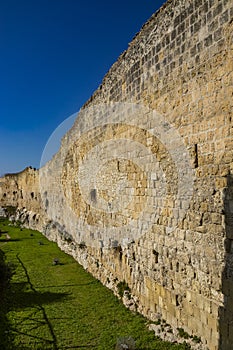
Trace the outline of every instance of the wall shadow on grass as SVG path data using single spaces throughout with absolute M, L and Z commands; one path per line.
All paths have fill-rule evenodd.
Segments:
M 13 349 L 12 340 L 12 334 L 9 332 L 10 326 L 7 316 L 8 308 L 8 294 L 10 279 L 12 274 L 11 270 L 9 266 L 5 261 L 5 254 L 0 249 L 0 341 L 1 349 L 4 350 L 9 350 Z
M 20 257 L 17 254 L 17 258 L 25 274 L 26 282 L 8 283 L 7 288 L 4 288 L 4 292 L 5 296 L 4 301 L 4 313 L 2 313 L 0 337 L 1 350 L 17 350 L 46 349 L 58 350 L 57 339 L 51 320 L 46 311 L 45 306 L 52 303 L 60 302 L 69 297 L 69 293 L 59 293 L 47 291 L 41 292 L 37 291 L 32 283 L 27 269 Z M 3 338 L 4 344 L 3 346 L 1 342 Z M 9 338 L 7 340 L 5 335 Z
M 69 293 L 59 293 L 46 291 L 44 292 L 32 291 L 30 288 L 28 291 L 28 285 L 27 281 L 22 283 L 12 283 L 11 286 L 11 296 L 12 302 L 9 309 L 14 310 L 23 309 L 28 307 L 32 307 L 40 305 L 44 305 L 61 301 L 63 299 L 67 298 L 69 295 Z
M 13 336 L 11 332 L 9 331 L 10 329 L 10 324 L 7 317 L 7 312 L 6 305 L 5 301 L 2 300 L 2 295 L 0 295 L 1 300 L 0 303 L 0 341 L 1 349 L 4 350 L 10 350 L 14 349 L 13 344 Z
M 8 243 L 13 242 L 17 242 L 22 240 L 20 239 L 15 239 L 9 238 L 11 239 L 4 238 L 0 238 L 0 243 L 6 243 L 6 242 Z
M 19 350 L 31 350 L 32 346 L 36 349 L 51 349 L 56 350 L 58 349 L 57 342 L 57 338 L 50 319 L 46 312 L 45 305 L 58 302 L 69 297 L 69 293 L 58 293 L 46 291 L 44 292 L 38 292 L 29 285 L 27 281 L 22 283 L 11 283 L 10 287 L 7 291 L 7 299 L 6 314 L 9 312 L 15 312 L 14 320 L 10 323 L 5 316 L 5 328 L 8 332 L 11 341 L 11 345 L 4 350 Z M 16 339 L 17 346 L 14 345 L 14 339 Z M 16 338 L 20 339 L 21 346 Z

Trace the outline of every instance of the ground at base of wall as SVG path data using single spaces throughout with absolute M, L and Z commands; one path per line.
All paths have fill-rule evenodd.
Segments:
M 187 333 L 181 328 L 173 328 L 163 320 L 158 319 L 158 321 L 149 324 L 149 329 L 154 331 L 155 335 L 164 341 L 174 342 L 181 343 L 181 344 L 185 343 L 190 346 L 190 349 L 195 350 L 208 350 L 208 348 L 202 343 L 200 338 L 196 336 L 191 336 Z

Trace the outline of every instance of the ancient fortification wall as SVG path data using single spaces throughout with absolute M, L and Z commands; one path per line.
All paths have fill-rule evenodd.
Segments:
M 18 208 L 16 217 L 30 227 L 38 227 L 48 238 L 57 242 L 61 248 L 71 254 L 91 273 L 116 292 L 118 283 L 125 280 L 130 288 L 131 294 L 138 311 L 152 319 L 162 318 L 175 327 L 181 327 L 191 334 L 200 336 L 210 349 L 231 350 L 233 341 L 233 121 L 232 51 L 233 5 L 231 0 L 173 0 L 166 3 L 144 26 L 103 79 L 102 84 L 82 109 L 73 127 L 63 139 L 61 149 L 51 161 L 39 171 L 28 169 L 18 175 L 6 176 L 0 182 L 1 206 L 14 205 Z
M 4 177 L 0 178 L 0 201 L 2 207 L 8 207 L 9 216 L 14 217 L 16 213 L 15 210 L 19 207 L 18 215 L 17 219 L 21 220 L 29 227 L 37 229 L 41 229 L 44 227 L 40 224 L 44 221 L 44 210 L 42 209 L 42 205 L 40 197 L 39 186 L 39 171 L 28 166 L 23 172 L 12 174 L 6 174 Z

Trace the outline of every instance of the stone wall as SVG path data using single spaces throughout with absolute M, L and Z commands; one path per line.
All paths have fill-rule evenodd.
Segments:
M 17 217 L 32 227 L 38 227 L 48 238 L 57 242 L 59 246 L 73 256 L 89 271 L 116 293 L 119 282 L 127 281 L 136 309 L 151 319 L 163 318 L 174 327 L 182 327 L 190 334 L 200 336 L 210 349 L 231 350 L 233 339 L 233 186 L 232 55 L 232 27 L 233 9 L 231 0 L 185 0 L 173 0 L 166 3 L 144 26 L 103 79 L 102 84 L 82 109 L 73 127 L 62 140 L 61 150 L 39 172 L 29 169 L 18 175 L 7 176 L 1 180 L 2 205 L 17 205 Z
M 6 213 L 8 216 L 20 221 L 24 223 L 25 226 L 41 230 L 43 230 L 45 223 L 48 219 L 46 217 L 44 210 L 42 206 L 41 198 L 39 188 L 39 170 L 29 167 L 19 173 L 11 174 L 6 174 L 4 177 L 0 178 L 0 199 L 2 208 L 7 208 Z

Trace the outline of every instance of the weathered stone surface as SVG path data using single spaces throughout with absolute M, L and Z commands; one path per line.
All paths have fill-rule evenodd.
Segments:
M 209 349 L 231 350 L 233 341 L 233 282 L 233 140 L 232 27 L 233 8 L 230 0 L 193 1 L 173 0 L 167 2 L 144 26 L 103 79 L 102 84 L 83 108 L 73 127 L 63 139 L 61 148 L 57 155 L 39 171 L 28 168 L 20 174 L 4 176 L 0 181 L 1 206 L 17 206 L 16 218 L 28 226 L 38 229 L 76 259 L 90 272 L 116 293 L 118 283 L 125 280 L 129 286 L 132 299 L 137 301 L 137 310 L 153 320 L 159 315 L 174 327 L 181 327 L 190 334 L 200 336 Z

